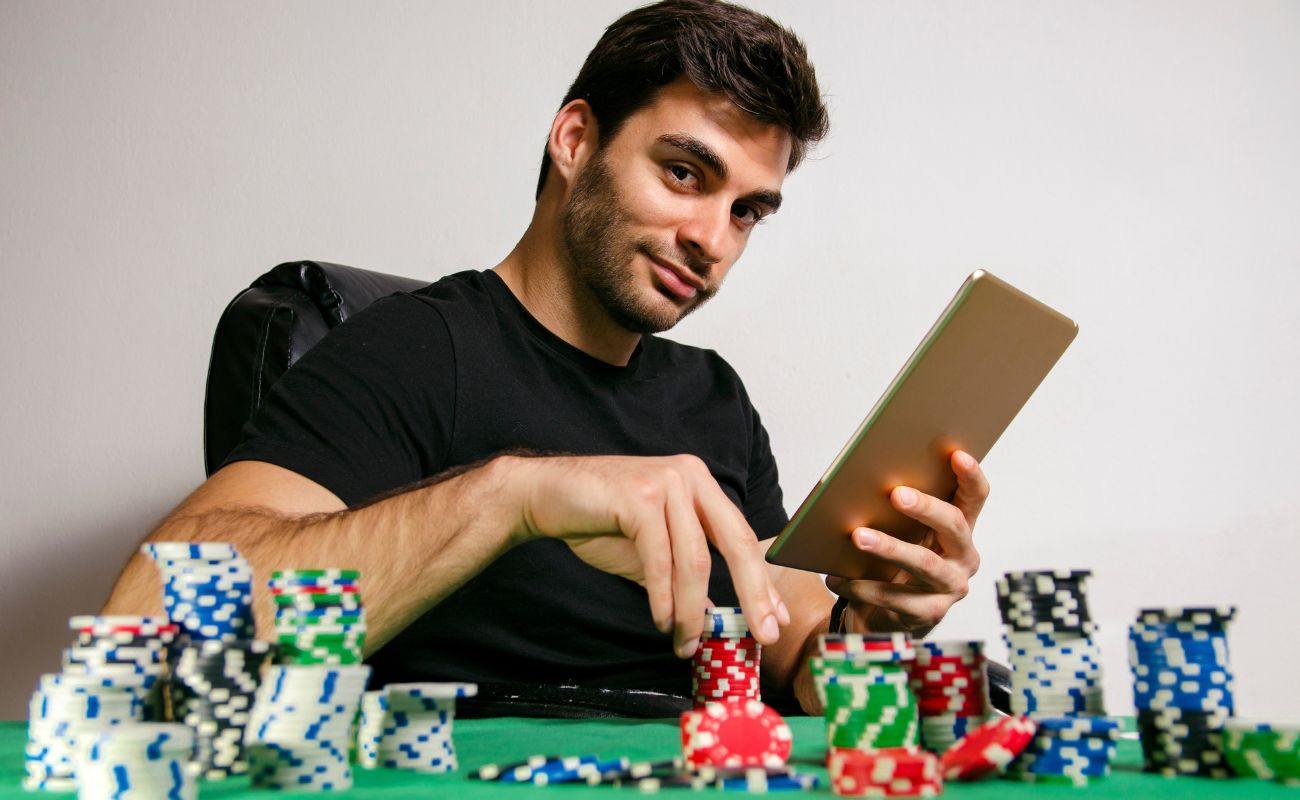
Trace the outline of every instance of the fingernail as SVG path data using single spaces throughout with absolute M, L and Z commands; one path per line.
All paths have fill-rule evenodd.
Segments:
M 779 629 L 777 621 L 774 615 L 768 614 L 763 620 L 760 626 L 760 631 L 765 639 L 775 641 L 779 636 Z
M 916 499 L 916 495 L 914 491 L 908 488 L 904 487 L 897 490 L 897 496 L 899 503 L 905 507 L 909 507 L 915 503 Z
M 693 657 L 698 647 L 699 639 L 687 641 L 678 651 L 680 657 L 684 659 Z
M 876 533 L 867 529 L 861 529 L 858 533 L 857 540 L 860 547 L 867 549 L 875 546 L 879 538 Z
M 789 624 L 791 618 L 790 617 L 787 606 L 782 602 L 778 602 L 778 613 L 781 620 L 782 624 Z

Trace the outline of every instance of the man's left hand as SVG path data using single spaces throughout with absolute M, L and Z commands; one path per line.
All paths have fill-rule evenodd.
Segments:
M 950 455 L 950 464 L 959 482 L 951 503 L 903 486 L 891 491 L 891 502 L 899 511 L 929 526 L 930 546 L 905 542 L 878 530 L 861 527 L 851 533 L 856 546 L 898 566 L 901 570 L 893 581 L 852 580 L 827 575 L 826 586 L 850 602 L 845 615 L 846 630 L 858 632 L 904 631 L 917 638 L 924 636 L 943 618 L 951 606 L 967 594 L 969 580 L 978 570 L 980 557 L 972 541 L 973 527 L 989 493 L 989 484 L 976 460 L 961 450 Z

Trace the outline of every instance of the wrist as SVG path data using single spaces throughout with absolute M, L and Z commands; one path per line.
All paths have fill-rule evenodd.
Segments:
M 527 510 L 533 471 L 531 462 L 537 459 L 510 455 L 496 456 L 485 465 L 481 490 L 483 506 L 489 509 L 493 529 L 504 532 L 508 548 L 540 537 L 529 522 Z

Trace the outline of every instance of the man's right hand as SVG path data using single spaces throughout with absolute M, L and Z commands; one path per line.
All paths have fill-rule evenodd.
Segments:
M 772 644 L 779 638 L 779 625 L 789 624 L 790 615 L 771 581 L 763 557 L 764 550 L 740 511 L 721 489 L 703 462 L 693 455 L 661 457 L 608 456 L 504 457 L 502 465 L 519 514 L 513 533 L 518 542 L 544 537 L 561 539 L 585 562 L 606 572 L 633 580 L 645 587 L 656 627 L 663 633 L 673 632 L 674 650 L 682 659 L 692 656 L 702 633 L 712 559 L 707 544 L 711 541 L 728 563 L 738 598 L 755 637 L 763 644 Z

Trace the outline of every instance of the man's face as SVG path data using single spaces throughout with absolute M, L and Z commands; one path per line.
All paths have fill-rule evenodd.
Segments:
M 756 220 L 775 212 L 791 146 L 791 135 L 778 127 L 757 122 L 724 97 L 703 92 L 684 77 L 662 88 L 652 104 L 632 115 L 611 142 L 591 156 L 580 170 L 561 211 L 562 240 L 578 279 L 590 289 L 617 324 L 635 333 L 656 333 L 667 330 L 712 297 L 743 250 Z

